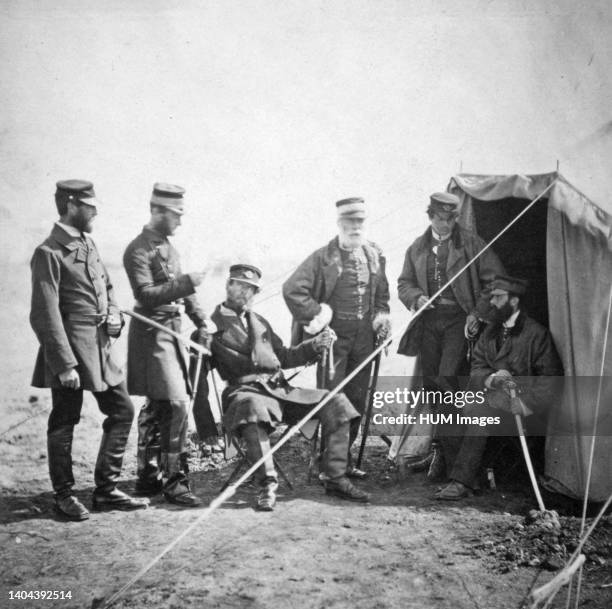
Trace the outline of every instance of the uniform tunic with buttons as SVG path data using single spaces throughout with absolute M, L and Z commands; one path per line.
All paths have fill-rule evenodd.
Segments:
M 135 311 L 177 332 L 181 330 L 180 304 L 198 328 L 204 323 L 205 317 L 195 295 L 195 288 L 189 274 L 181 274 L 179 254 L 166 237 L 146 225 L 141 234 L 129 244 L 124 254 L 123 262 L 136 300 Z M 132 318 L 128 338 L 128 392 L 133 395 L 143 395 L 155 400 L 187 401 L 191 390 L 188 372 L 188 354 L 186 348 L 173 337 L 142 322 Z
M 40 346 L 32 381 L 32 386 L 41 387 L 61 388 L 58 374 L 76 367 L 83 389 L 98 392 L 120 384 L 124 377 L 123 371 L 113 347 L 113 342 L 106 332 L 105 319 L 107 315 L 119 316 L 119 309 L 115 302 L 113 287 L 94 243 L 86 234 L 80 237 L 70 235 L 61 225 L 55 224 L 50 235 L 35 251 L 31 261 L 32 281 L 32 295 L 30 321 L 39 341 Z

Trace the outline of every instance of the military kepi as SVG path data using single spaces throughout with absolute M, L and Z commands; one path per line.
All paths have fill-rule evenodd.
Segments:
M 184 203 L 183 196 L 186 190 L 180 186 L 166 183 L 155 183 L 153 189 L 151 200 L 151 204 L 161 206 L 169 209 L 175 213 L 180 215 L 184 215 Z
M 458 213 L 460 202 L 459 198 L 454 194 L 446 192 L 435 192 L 430 197 L 430 203 L 427 211 L 433 213 L 437 212 L 454 213 Z
M 96 198 L 93 183 L 89 181 L 77 179 L 60 180 L 56 184 L 56 197 L 61 197 L 68 201 L 78 201 L 92 206 L 96 206 L 100 204 L 100 200 Z
M 490 295 L 502 295 L 506 293 L 511 293 L 519 295 L 523 295 L 526 291 L 528 284 L 528 280 L 502 275 L 497 275 L 491 283 L 490 288 Z
M 230 267 L 229 272 L 229 279 L 238 281 L 249 284 L 259 289 L 262 273 L 260 269 L 252 265 L 246 264 L 235 264 Z
M 336 205 L 338 216 L 340 218 L 346 217 L 357 218 L 365 218 L 367 214 L 364 198 L 354 197 L 338 200 L 335 205 Z

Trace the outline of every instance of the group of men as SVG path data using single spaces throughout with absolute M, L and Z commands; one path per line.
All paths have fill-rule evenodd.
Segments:
M 94 510 L 132 510 L 148 507 L 148 497 L 160 493 L 168 502 L 192 508 L 203 503 L 190 486 L 185 457 L 188 404 L 197 389 L 194 414 L 201 439 L 216 433 L 208 402 L 208 378 L 203 372 L 196 388 L 191 376 L 188 350 L 180 336 L 182 314 L 186 313 L 197 328 L 192 338 L 209 352 L 206 369 L 215 368 L 226 384 L 221 398 L 225 432 L 244 441 L 248 461 L 264 460 L 255 475 L 260 487 L 256 505 L 259 510 L 273 510 L 276 501 L 277 475 L 268 437 L 279 422 L 303 417 L 352 373 L 353 377 L 315 415 L 321 426 L 320 479 L 328 495 L 363 503 L 370 497 L 351 482 L 368 475 L 353 464 L 351 452 L 367 402 L 370 364 L 353 373 L 391 334 L 388 285 L 382 249 L 366 238 L 366 205 L 362 198 L 350 198 L 336 202 L 338 235 L 307 258 L 283 285 L 283 297 L 294 319 L 291 346 L 285 346 L 267 321 L 250 307 L 261 285 L 262 271 L 249 263 L 230 266 L 225 298 L 208 319 L 198 302 L 195 289 L 204 281 L 205 272 L 182 273 L 178 253 L 169 240 L 180 224 L 185 208 L 183 187 L 156 183 L 150 201 L 150 220 L 125 250 L 123 261 L 136 303 L 128 334 L 127 384 L 113 346 L 124 324 L 107 271 L 89 234 L 100 204 L 91 182 L 79 180 L 58 181 L 55 197 L 59 218 L 46 241 L 37 248 L 32 259 L 32 293 L 31 324 L 41 344 L 32 385 L 52 388 L 52 407 L 48 427 L 48 459 L 56 510 L 64 519 L 85 520 L 90 513 L 74 494 L 71 452 L 74 427 L 79 421 L 84 389 L 92 392 L 106 418 L 95 471 Z M 520 305 L 526 283 L 506 276 L 497 257 L 489 249 L 451 284 L 452 275 L 486 247 L 482 239 L 457 225 L 459 199 L 448 193 L 434 193 L 428 209 L 431 226 L 408 250 L 399 283 L 399 297 L 409 309 L 426 309 L 401 341 L 400 352 L 420 355 L 426 384 L 453 389 L 464 362 L 467 340 L 477 336 L 492 305 L 499 315 L 480 336 L 472 360 L 472 373 L 493 397 L 496 392 L 509 393 L 518 374 L 559 374 L 558 358 L 547 330 L 526 316 Z M 458 499 L 467 494 L 474 483 L 484 444 L 457 446 L 441 437 L 450 483 L 439 494 L 439 499 Z M 130 394 L 147 398 L 138 415 L 138 475 L 135 498 L 116 488 L 134 412 Z M 318 389 L 294 388 L 285 378 L 282 370 L 318 361 Z M 494 405 L 510 411 L 508 403 L 498 399 Z

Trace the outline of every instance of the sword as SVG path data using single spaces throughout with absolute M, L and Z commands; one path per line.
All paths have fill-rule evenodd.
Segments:
M 373 408 L 374 394 L 376 387 L 379 371 L 381 359 L 381 352 L 379 352 L 374 359 L 374 365 L 368 393 L 368 401 L 365 415 L 366 417 L 363 430 L 361 443 L 356 464 L 357 468 L 361 467 L 362 460 L 369 431 L 372 412 Z M 379 347 L 378 343 L 375 347 Z

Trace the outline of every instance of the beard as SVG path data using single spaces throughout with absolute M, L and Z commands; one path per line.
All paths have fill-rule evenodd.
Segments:
M 339 233 L 339 242 L 342 247 L 346 249 L 355 249 L 364 245 L 365 241 L 365 237 L 364 233 L 357 235 L 351 235 L 344 233 Z
M 76 229 L 83 233 L 91 233 L 93 228 L 93 219 L 87 217 L 81 213 L 78 213 L 73 219 L 73 224 Z
M 493 315 L 493 321 L 496 325 L 500 326 L 511 317 L 514 312 L 513 307 L 507 302 L 500 308 L 494 308 Z

